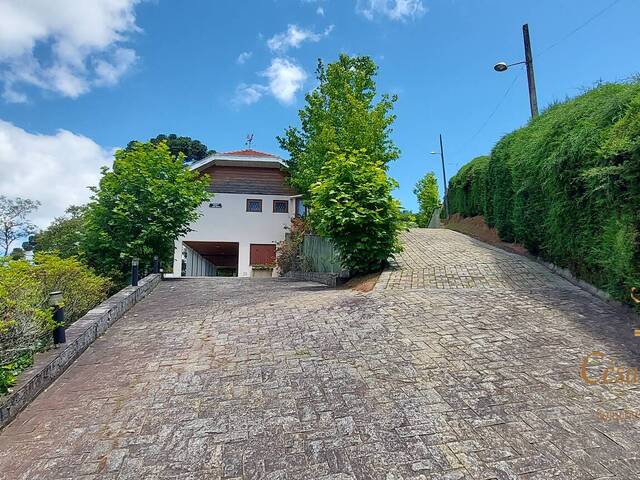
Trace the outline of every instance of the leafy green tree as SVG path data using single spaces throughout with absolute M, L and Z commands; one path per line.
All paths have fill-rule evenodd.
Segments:
M 391 191 L 397 186 L 396 182 L 388 177 L 382 162 L 373 160 L 364 149 L 338 153 L 333 153 L 322 168 L 319 181 L 312 186 L 312 197 L 311 220 L 318 233 L 331 239 L 339 249 L 344 266 L 354 273 L 365 273 L 380 269 L 389 256 L 402 250 L 398 238 L 403 225 L 399 202 L 391 197 Z
M 192 162 L 200 160 L 214 153 L 214 150 L 209 150 L 207 146 L 198 140 L 183 136 L 178 136 L 175 134 L 164 135 L 166 134 L 161 134 L 156 137 L 148 140 L 155 145 L 165 142 L 173 156 L 177 158 L 179 154 L 183 154 L 185 162 Z M 133 151 L 136 143 L 141 143 L 135 140 L 128 143 L 126 151 Z
M 417 221 L 417 216 L 412 211 L 408 210 L 402 210 L 401 213 L 401 218 L 404 225 L 404 228 L 408 229 L 409 228 L 417 227 L 418 226 Z
M 0 194 L 0 246 L 4 251 L 4 256 L 6 257 L 13 242 L 20 238 L 26 237 L 36 231 L 36 226 L 29 220 L 29 215 L 37 210 L 40 205 L 40 202 L 28 199 L 24 199 L 20 197 L 13 199 Z
M 290 182 L 299 192 L 307 194 L 312 184 L 316 182 L 323 166 L 333 152 L 366 149 L 368 155 L 373 162 L 385 169 L 388 162 L 399 157 L 399 150 L 390 138 L 392 124 L 395 119 L 392 110 L 397 96 L 377 95 L 375 79 L 378 69 L 373 60 L 365 55 L 352 57 L 342 54 L 337 62 L 325 66 L 319 60 L 317 70 L 318 87 L 306 95 L 306 106 L 299 112 L 300 128 L 290 126 L 278 140 L 281 147 L 289 153 Z
M 8 257 L 14 260 L 20 260 L 25 258 L 25 250 L 21 248 L 17 247 L 12 250 L 10 256 Z
M 37 252 L 51 252 L 55 251 L 60 258 L 67 258 L 73 256 L 79 256 L 81 253 L 80 248 L 84 227 L 84 214 L 86 206 L 70 206 L 66 211 L 64 216 L 56 217 L 46 229 L 30 237 L 29 245 L 33 245 L 33 250 Z
M 116 280 L 125 280 L 132 257 L 138 257 L 143 264 L 149 265 L 154 255 L 158 255 L 162 263 L 168 263 L 173 256 L 174 240 L 190 231 L 189 225 L 199 217 L 198 207 L 211 196 L 207 192 L 209 178 L 189 169 L 184 165 L 184 155 L 173 156 L 165 142 L 156 144 L 150 142 L 143 144 L 134 144 L 130 150 L 120 150 L 116 152 L 112 172 L 104 167 L 99 187 L 93 189 L 94 193 L 85 213 L 85 234 L 82 241 L 82 247 L 88 263 L 100 273 L 107 274 Z
M 440 206 L 440 199 L 436 175 L 432 172 L 427 172 L 417 183 L 413 191 L 417 198 L 419 206 L 419 211 L 416 217 L 416 221 L 419 227 L 425 228 L 428 226 L 435 209 Z

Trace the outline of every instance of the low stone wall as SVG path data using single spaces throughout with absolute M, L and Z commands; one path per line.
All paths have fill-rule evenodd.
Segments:
M 10 394 L 0 398 L 0 428 L 6 426 L 11 420 L 46 388 L 52 384 L 87 348 L 92 343 L 126 312 L 158 285 L 161 279 L 160 274 L 153 274 L 142 279 L 137 287 L 128 286 L 105 301 L 72 324 L 66 331 L 66 343 L 46 352 L 36 355 L 34 366 L 20 375 L 18 383 Z
M 305 281 L 311 281 L 321 283 L 326 285 L 330 287 L 335 287 L 343 283 L 348 279 L 342 278 L 339 274 L 333 273 L 314 272 L 310 272 L 290 271 L 284 277 L 296 280 Z

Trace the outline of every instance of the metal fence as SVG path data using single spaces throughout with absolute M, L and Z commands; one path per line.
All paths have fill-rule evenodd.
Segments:
M 302 253 L 311 271 L 316 272 L 341 274 L 343 270 L 341 263 L 341 258 L 338 250 L 335 246 L 329 239 L 315 235 L 305 234 L 302 246 Z

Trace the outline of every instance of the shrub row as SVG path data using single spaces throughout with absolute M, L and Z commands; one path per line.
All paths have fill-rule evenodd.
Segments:
M 571 270 L 578 276 L 606 290 L 617 298 L 628 299 L 631 286 L 640 286 L 640 81 L 626 83 L 604 84 L 574 99 L 553 105 L 526 126 L 503 137 L 494 148 L 489 157 L 478 157 L 463 167 L 450 181 L 448 197 L 451 213 L 459 213 L 465 216 L 483 215 L 487 224 L 496 228 L 502 240 L 522 242 L 530 252 Z
M 75 258 L 62 259 L 52 254 L 36 253 L 33 265 L 25 260 L 8 261 L 0 264 L 0 396 L 13 384 L 19 371 L 29 366 L 34 352 L 45 348 L 52 342 L 50 333 L 54 326 L 48 300 L 49 292 L 60 290 L 63 294 L 66 324 L 72 323 L 106 298 L 110 283 L 105 278 L 95 275 L 81 262 Z

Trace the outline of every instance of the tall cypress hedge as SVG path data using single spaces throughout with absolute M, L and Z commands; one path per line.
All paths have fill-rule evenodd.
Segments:
M 574 99 L 553 105 L 526 126 L 503 137 L 495 146 L 490 157 L 478 157 L 463 167 L 450 181 L 448 198 L 451 212 L 469 216 L 481 214 L 489 226 L 495 227 L 503 240 L 522 242 L 530 252 L 571 270 L 578 276 L 606 290 L 618 298 L 628 299 L 631 286 L 640 286 L 640 80 L 627 83 L 604 84 Z

